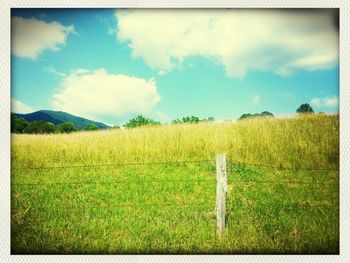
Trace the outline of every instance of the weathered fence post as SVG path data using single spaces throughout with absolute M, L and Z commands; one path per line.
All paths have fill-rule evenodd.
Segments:
M 217 182 L 216 193 L 216 205 L 217 227 L 217 234 L 219 238 L 222 234 L 225 228 L 226 205 L 227 180 L 226 163 L 226 154 L 224 153 L 219 153 L 216 157 L 216 178 Z

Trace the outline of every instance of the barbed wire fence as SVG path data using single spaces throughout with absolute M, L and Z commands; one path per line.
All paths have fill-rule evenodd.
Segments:
M 263 168 L 284 171 L 305 171 L 309 172 L 334 171 L 340 171 L 336 168 L 304 167 L 291 167 L 280 165 L 264 164 L 244 162 L 232 160 L 226 160 L 226 154 L 217 154 L 216 160 L 209 159 L 195 160 L 185 160 L 161 162 L 141 162 L 119 163 L 97 164 L 54 166 L 22 167 L 14 167 L 13 171 L 26 171 L 43 170 L 68 169 L 103 167 L 140 166 L 169 165 L 195 163 L 201 164 L 205 163 L 216 168 L 216 178 L 208 179 L 182 179 L 172 180 L 168 179 L 148 180 L 142 180 L 142 183 L 151 184 L 175 184 L 198 183 L 211 183 L 216 182 L 216 198 L 215 207 L 217 230 L 217 234 L 219 237 L 224 233 L 226 217 L 231 215 L 231 211 L 227 211 L 226 206 L 228 178 L 227 170 L 237 167 L 251 167 L 259 169 Z M 198 203 L 163 203 L 139 204 L 135 203 L 131 204 L 126 204 L 102 206 L 81 205 L 77 206 L 65 206 L 64 210 L 97 209 L 103 209 L 108 210 L 122 208 L 170 207 L 200 207 L 213 208 L 212 204 L 203 201 Z M 12 183 L 13 187 L 19 186 L 28 189 L 44 186 L 48 187 L 63 186 L 90 185 L 136 184 L 140 184 L 140 180 L 113 180 L 105 181 L 97 180 L 95 181 L 49 182 Z M 280 184 L 322 185 L 328 185 L 333 183 L 325 182 L 308 182 L 297 180 L 267 180 L 236 180 L 231 183 L 236 184 Z M 26 213 L 29 209 L 37 211 L 57 210 L 57 207 L 49 206 L 34 206 L 26 208 Z M 229 174 L 230 178 L 234 178 L 234 174 Z M 311 207 L 304 204 L 302 207 Z M 230 169 L 226 169 L 228 165 Z
M 59 166 L 46 166 L 30 167 L 32 166 L 24 167 L 13 167 L 12 170 L 30 170 L 63 169 L 81 168 L 102 167 L 125 166 L 153 165 L 164 165 L 175 164 L 198 163 L 208 163 L 215 164 L 215 160 L 209 159 L 204 159 L 200 160 L 185 160 L 177 161 L 155 162 L 140 162 L 120 163 L 98 164 L 73 165 Z M 239 165 L 255 167 L 270 168 L 282 170 L 305 171 L 338 171 L 338 168 L 330 168 L 308 167 L 290 167 L 281 165 L 264 164 L 245 162 L 232 160 L 228 159 L 226 162 L 235 165 Z

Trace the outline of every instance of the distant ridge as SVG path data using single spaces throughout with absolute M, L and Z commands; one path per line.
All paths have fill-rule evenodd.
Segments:
M 70 122 L 74 124 L 78 130 L 82 130 L 86 128 L 89 124 L 95 125 L 101 129 L 106 129 L 111 128 L 111 127 L 101 122 L 98 122 L 94 121 L 81 117 L 77 116 L 61 111 L 44 110 L 40 110 L 35 112 L 25 114 L 13 113 L 19 118 L 23 118 L 29 122 L 41 120 L 46 121 L 52 123 L 56 125 L 60 124 L 64 122 Z

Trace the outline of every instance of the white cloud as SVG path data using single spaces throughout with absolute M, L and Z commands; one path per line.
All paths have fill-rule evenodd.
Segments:
M 255 95 L 252 97 L 252 101 L 251 102 L 256 105 L 259 104 L 260 100 L 260 96 L 259 95 Z
M 312 105 L 317 106 L 321 106 L 322 102 L 323 101 L 319 98 L 313 98 L 310 102 Z
M 52 22 L 48 23 L 34 18 L 27 19 L 20 17 L 15 16 L 11 18 L 11 50 L 14 55 L 25 58 L 36 59 L 40 53 L 47 49 L 53 51 L 58 51 L 62 45 L 65 45 L 67 37 L 70 33 L 74 33 L 74 26 L 65 26 L 57 22 Z
M 34 111 L 35 110 L 31 107 L 18 100 L 16 100 L 12 98 L 11 101 L 11 112 L 18 113 L 30 113 Z
M 53 67 L 50 67 L 46 68 L 46 71 L 53 74 L 58 76 L 60 77 L 64 77 L 66 76 L 65 73 L 61 72 L 57 70 Z
M 110 35 L 114 35 L 116 33 L 116 29 L 112 26 L 113 21 L 109 21 L 112 20 L 104 16 L 100 15 L 96 15 L 96 17 L 100 23 L 102 23 L 105 27 L 106 25 L 107 30 L 107 34 Z
M 339 103 L 339 99 L 336 97 L 327 97 L 325 98 L 313 98 L 310 102 L 313 106 L 320 107 L 337 107 Z
M 71 70 L 71 74 L 80 75 L 86 74 L 90 72 L 90 70 L 86 69 L 78 68 L 80 69 Z
M 162 73 L 168 72 L 177 67 L 187 58 L 191 56 L 202 56 L 210 59 L 224 66 L 227 75 L 233 77 L 243 77 L 248 70 L 271 71 L 282 76 L 287 76 L 296 70 L 312 70 L 333 68 L 338 62 L 338 34 L 334 27 L 333 18 L 328 12 L 304 12 L 269 10 L 243 10 L 237 9 L 215 10 L 169 10 L 136 9 L 132 10 L 116 10 L 117 26 L 117 37 L 120 41 L 128 43 L 132 51 L 132 56 L 136 58 L 142 58 L 146 64 Z
M 339 102 L 339 99 L 335 97 L 331 98 L 325 98 L 323 99 L 324 101 L 325 106 L 330 107 L 334 107 L 338 106 Z
M 60 88 L 53 96 L 52 101 L 52 105 L 54 109 L 64 111 L 85 117 L 96 118 L 103 115 L 118 116 L 129 113 L 149 113 L 160 99 L 157 89 L 156 84 L 154 80 L 147 80 L 140 78 L 110 74 L 103 69 L 92 70 L 80 69 L 72 72 L 62 80 Z

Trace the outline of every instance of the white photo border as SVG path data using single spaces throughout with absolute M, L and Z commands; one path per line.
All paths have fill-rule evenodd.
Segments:
M 346 258 L 350 259 L 350 229 L 348 225 L 350 216 L 350 184 L 349 180 L 350 158 L 350 1 L 346 0 L 210 0 L 178 0 L 174 1 L 168 0 L 73 0 L 55 0 L 51 1 L 35 0 L 1 0 L 0 5 L 0 36 L 1 40 L 0 51 L 0 164 L 0 262 L 83 262 L 113 262 L 117 261 L 128 262 L 138 262 L 142 261 L 149 262 L 231 262 L 235 260 L 242 262 L 339 262 L 347 262 Z M 227 8 L 231 7 L 242 8 L 339 8 L 340 20 L 340 35 L 339 88 L 340 140 L 340 255 L 198 255 L 194 256 L 178 255 L 11 255 L 10 246 L 11 241 L 10 228 L 10 148 L 11 141 L 10 132 L 10 103 L 11 65 L 10 40 L 10 24 L 11 8 L 40 8 L 38 7 L 49 8 L 70 7 L 75 8 L 201 8 Z

